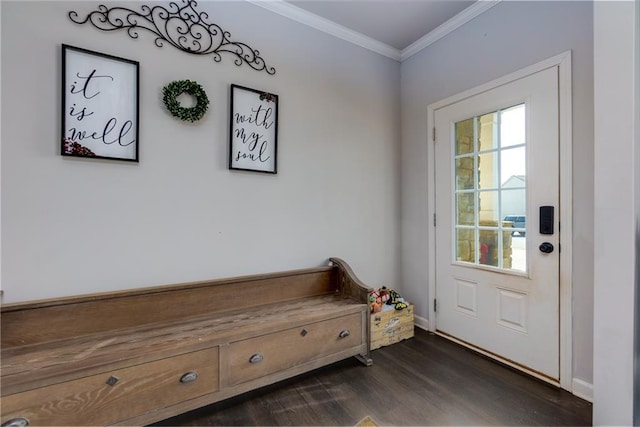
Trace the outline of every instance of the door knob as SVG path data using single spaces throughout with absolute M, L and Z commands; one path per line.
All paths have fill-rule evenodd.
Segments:
M 554 248 L 553 244 L 552 244 L 549 242 L 544 242 L 539 246 L 539 250 L 544 253 L 549 253 L 553 252 Z

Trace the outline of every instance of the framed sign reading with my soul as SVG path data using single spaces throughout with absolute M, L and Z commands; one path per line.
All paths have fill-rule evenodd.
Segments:
M 261 91 L 231 84 L 230 150 L 229 168 L 277 174 L 277 124 L 278 96 Z
M 61 154 L 67 156 L 113 159 L 138 162 L 138 124 L 139 66 L 138 62 L 67 45 L 62 45 L 62 123 Z

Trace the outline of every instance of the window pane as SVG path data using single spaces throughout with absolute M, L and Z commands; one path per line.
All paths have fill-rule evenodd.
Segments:
M 499 207 L 499 191 L 484 191 L 479 193 L 478 212 L 480 226 L 481 225 L 497 227 L 500 216 Z
M 505 222 L 503 227 L 516 228 L 522 229 L 518 231 L 524 232 L 524 227 L 526 227 L 526 189 L 505 189 L 502 193 L 502 218 Z
M 501 141 L 501 147 L 507 147 L 515 145 L 525 144 L 526 135 L 525 120 L 525 105 L 523 104 L 501 111 L 500 137 Z
M 480 253 L 479 260 L 480 264 L 498 267 L 499 265 L 499 253 L 498 230 L 479 230 L 479 249 Z
M 467 225 L 471 226 L 475 225 L 475 193 L 471 192 L 469 193 L 458 193 L 456 196 L 456 225 Z
M 452 160 L 455 171 L 453 194 L 455 198 L 455 261 L 521 272 L 527 272 L 526 239 L 526 151 L 525 104 L 516 106 L 464 120 L 455 124 L 455 154 Z
M 497 132 L 496 132 L 498 120 L 498 114 L 495 112 L 478 117 L 478 151 L 483 151 L 497 148 Z
M 459 155 L 471 153 L 474 151 L 473 141 L 474 137 L 474 122 L 473 118 L 465 120 L 455 124 L 455 135 L 456 149 L 455 151 L 456 155 Z
M 499 184 L 498 163 L 498 151 L 495 151 L 478 155 L 478 173 L 479 189 L 487 189 L 498 188 Z
M 457 228 L 456 231 L 456 261 L 468 262 L 475 263 L 475 229 L 463 229 Z
M 471 155 L 467 157 L 459 158 L 455 160 L 456 176 L 456 190 L 463 190 L 474 189 L 474 159 Z
M 510 239 L 509 242 L 509 246 L 504 245 L 505 259 L 510 255 L 511 261 L 511 265 L 504 264 L 504 268 L 510 268 L 517 271 L 526 272 L 527 268 L 526 244 L 527 240 L 525 236 L 521 236 L 516 234 L 512 236 L 510 232 L 503 232 L 504 240 Z
M 501 176 L 503 187 L 515 187 L 514 183 L 510 183 L 509 180 L 513 177 L 518 177 L 523 184 L 519 186 L 523 188 L 526 175 L 526 150 L 524 146 L 516 148 L 512 148 L 501 150 Z

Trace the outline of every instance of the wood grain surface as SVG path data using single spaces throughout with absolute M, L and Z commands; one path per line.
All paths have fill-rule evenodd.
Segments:
M 2 343 L 1 360 L 2 423 L 14 417 L 26 417 L 31 425 L 98 425 L 109 424 L 142 425 L 234 396 L 354 356 L 364 359 L 369 355 L 367 290 L 342 260 L 330 266 L 284 272 L 14 304 L 3 306 L 1 310 Z M 259 353 L 261 363 L 252 364 L 247 361 Z M 181 381 L 185 374 L 196 381 Z
M 344 360 L 292 379 L 265 387 L 155 424 L 161 426 L 352 426 L 368 415 L 383 426 L 590 426 L 592 421 L 592 405 L 568 392 L 528 376 L 480 355 L 466 348 L 417 328 L 414 337 L 396 344 L 373 351 L 374 365 L 366 369 L 353 359 Z

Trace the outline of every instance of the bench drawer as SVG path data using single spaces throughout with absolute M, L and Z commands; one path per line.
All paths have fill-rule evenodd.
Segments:
M 219 387 L 218 374 L 219 356 L 218 347 L 194 352 L 118 370 L 2 397 L 2 424 L 13 418 L 24 418 L 29 420 L 29 425 L 103 425 L 124 420 L 151 410 L 164 407 L 217 391 Z
M 362 312 L 309 324 L 296 328 L 289 329 L 249 339 L 231 343 L 229 347 L 229 356 L 230 364 L 229 381 L 230 385 L 234 385 L 249 381 L 305 363 L 319 358 L 337 353 L 363 344 L 362 327 Z

